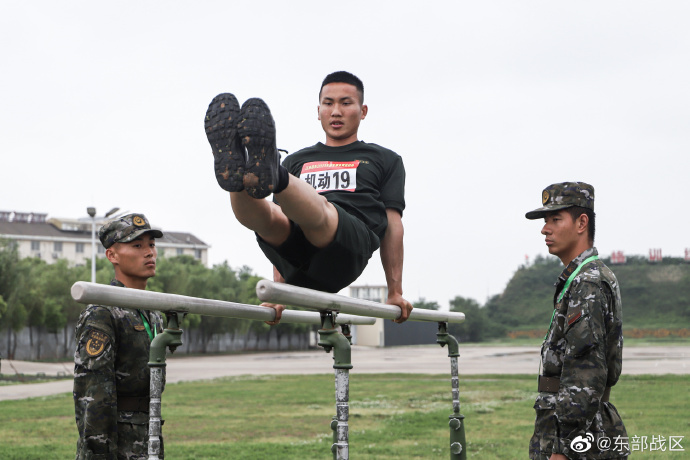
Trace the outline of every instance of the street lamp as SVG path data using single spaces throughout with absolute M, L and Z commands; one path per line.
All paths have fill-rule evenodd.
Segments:
M 95 236 L 96 216 L 96 207 L 88 207 L 87 210 L 88 215 L 92 218 L 92 255 L 91 278 L 91 282 L 96 283 L 96 240 Z M 117 212 L 120 208 L 117 207 L 113 208 L 105 214 L 104 218 L 107 218 Z

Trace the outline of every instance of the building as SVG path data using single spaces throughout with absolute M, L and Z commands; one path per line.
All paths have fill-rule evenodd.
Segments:
M 92 257 L 92 219 L 48 218 L 48 214 L 36 213 L 24 213 L 9 211 L 0 211 L 0 239 L 6 239 L 16 243 L 20 258 L 37 257 L 51 264 L 60 259 L 66 259 L 71 266 L 85 265 Z M 165 230 L 163 238 L 157 239 L 156 243 L 159 257 L 172 257 L 180 255 L 189 255 L 200 261 L 203 265 L 208 265 L 208 245 L 190 233 L 176 232 Z M 105 257 L 105 251 L 96 234 L 95 244 L 97 257 Z M 96 233 L 107 219 L 103 218 L 96 218 L 95 223 Z
M 378 317 L 374 325 L 357 325 L 352 327 L 353 343 L 357 345 L 383 347 L 428 344 L 435 344 L 438 327 L 436 322 L 407 321 L 401 324 L 397 324 L 390 320 L 384 320 Z M 350 286 L 350 297 L 372 301 L 385 304 L 388 294 L 386 286 Z
M 352 327 L 353 342 L 358 345 L 380 347 L 385 346 L 384 325 L 384 320 L 378 317 L 374 325 L 356 325 Z M 372 301 L 380 303 L 385 303 L 388 295 L 386 286 L 349 286 L 349 296 L 354 298 Z

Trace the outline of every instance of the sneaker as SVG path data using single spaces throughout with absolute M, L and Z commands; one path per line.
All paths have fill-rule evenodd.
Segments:
M 213 152 L 216 178 L 220 187 L 229 192 L 243 191 L 243 178 L 245 173 L 246 153 L 237 133 L 237 124 L 239 120 L 240 112 L 239 104 L 235 96 L 229 93 L 223 93 L 215 97 L 210 104 L 206 113 L 205 122 L 205 131 Z
M 280 165 L 280 156 L 276 148 L 275 133 L 276 135 L 275 125 L 269 109 L 263 100 L 256 98 L 247 100 L 242 106 L 240 114 L 240 120 L 237 127 L 241 141 L 247 152 L 247 160 L 244 177 L 244 185 L 248 194 L 255 198 L 264 198 L 272 193 L 278 184 L 278 172 Z

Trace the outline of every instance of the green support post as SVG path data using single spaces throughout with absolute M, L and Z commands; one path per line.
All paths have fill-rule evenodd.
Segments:
M 347 339 L 351 346 L 352 342 L 351 329 L 351 325 L 349 324 L 342 324 L 341 327 L 341 331 L 343 335 Z
M 318 344 L 327 352 L 333 351 L 335 375 L 336 415 L 330 426 L 334 431 L 334 442 L 331 448 L 335 460 L 349 460 L 348 431 L 349 407 L 349 370 L 353 367 L 351 363 L 351 347 L 349 339 L 337 330 L 335 324 L 337 312 L 326 311 L 321 313 L 322 328 L 318 332 L 320 338 Z
M 161 399 L 166 363 L 166 349 L 169 348 L 172 354 L 177 347 L 182 345 L 181 335 L 182 331 L 178 326 L 186 313 L 182 312 L 166 312 L 167 322 L 167 326 L 162 333 L 157 335 L 151 343 L 150 350 L 150 359 L 148 365 L 150 369 L 150 392 L 148 456 L 149 460 L 159 460 L 160 451 L 161 421 Z
M 331 446 L 333 460 L 337 460 L 337 450 L 335 447 L 338 442 L 338 416 L 333 416 L 330 426 L 332 431 L 332 448 Z
M 460 414 L 458 365 L 459 349 L 458 341 L 451 335 L 447 333 L 447 322 L 438 322 L 437 342 L 441 347 L 448 346 L 448 356 L 451 360 L 451 376 L 453 407 L 453 414 L 449 416 L 450 438 L 450 460 L 466 460 L 466 443 L 464 425 L 464 415 Z

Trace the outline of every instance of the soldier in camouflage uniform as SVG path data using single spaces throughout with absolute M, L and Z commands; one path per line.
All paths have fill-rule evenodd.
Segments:
M 629 453 L 627 433 L 619 414 L 609 399 L 611 389 L 617 382 L 621 373 L 623 340 L 622 331 L 622 307 L 619 286 L 615 275 L 598 257 L 594 243 L 594 190 L 592 186 L 581 182 L 566 182 L 548 186 L 542 193 L 542 207 L 525 214 L 528 219 L 544 218 L 545 224 L 542 230 L 550 253 L 560 258 L 565 268 L 557 280 L 552 320 L 541 350 L 541 370 L 538 387 L 539 393 L 534 406 L 536 413 L 535 431 L 530 443 L 530 458 L 535 460 L 610 459 L 627 457 Z
M 157 333 L 162 331 L 163 323 L 161 315 L 152 311 L 127 309 L 109 306 L 89 305 L 81 314 L 76 327 L 76 343 L 73 397 L 74 395 L 76 422 L 79 434 L 76 460 L 96 459 L 121 460 L 146 459 L 148 454 L 149 369 L 148 365 L 150 342 Z M 110 285 L 145 290 L 148 278 L 155 276 L 156 258 L 155 238 L 163 237 L 162 231 L 152 229 L 144 215 L 130 214 L 106 223 L 99 231 L 99 237 L 115 270 L 115 278 Z M 161 459 L 163 450 L 161 437 Z

